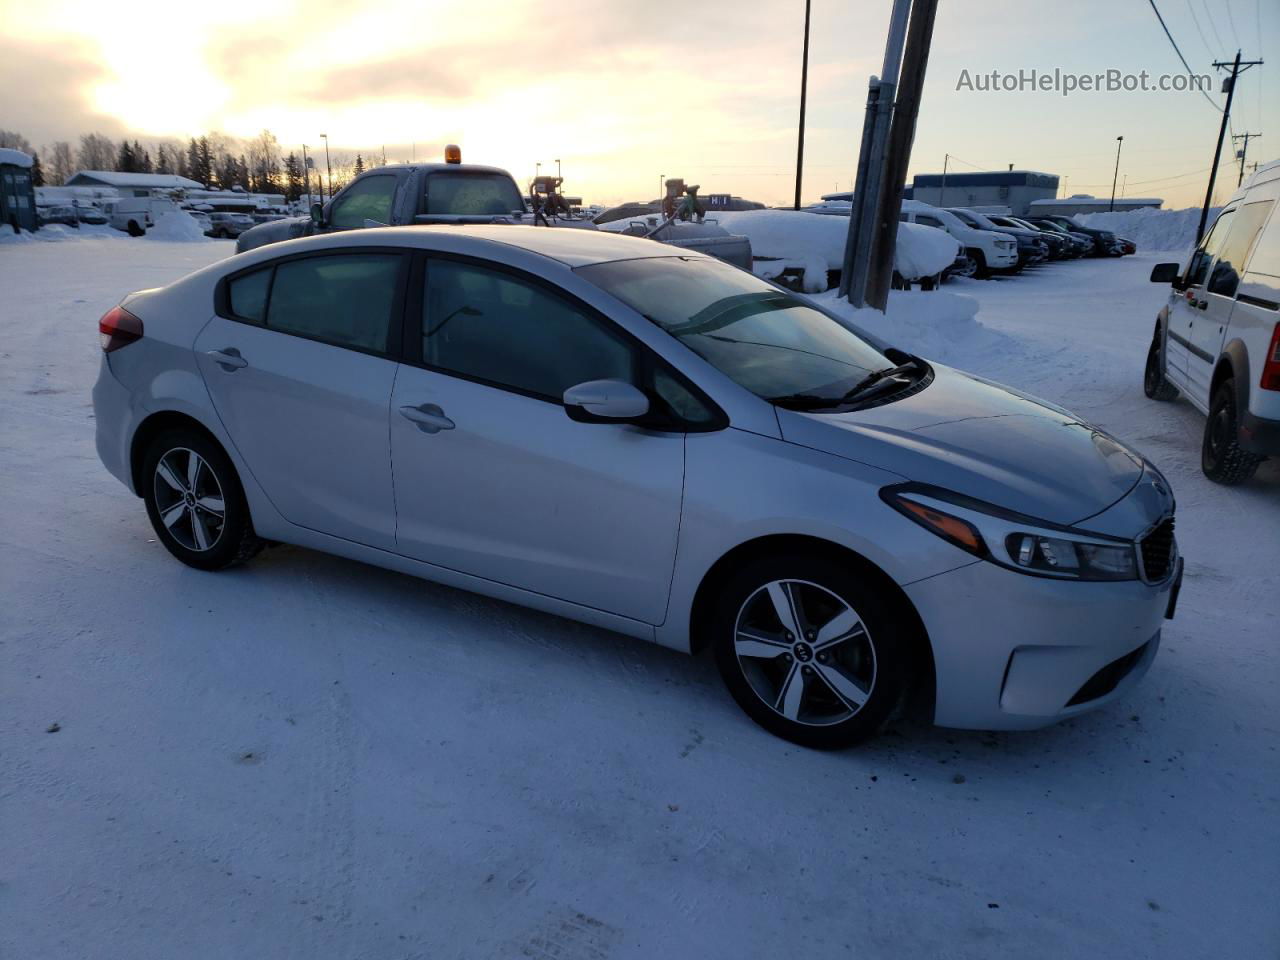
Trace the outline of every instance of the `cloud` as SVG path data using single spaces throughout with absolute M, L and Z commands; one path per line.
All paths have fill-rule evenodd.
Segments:
M 75 140 L 79 133 L 96 131 L 115 136 L 123 135 L 126 131 L 119 119 L 94 111 L 89 100 L 87 91 L 104 77 L 104 70 L 91 53 L 72 43 L 44 44 L 26 43 L 0 36 L 0 86 L 5 98 L 4 125 L 22 133 L 36 146 L 58 139 Z

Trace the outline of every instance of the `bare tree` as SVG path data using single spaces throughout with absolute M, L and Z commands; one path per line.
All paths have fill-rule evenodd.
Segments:
M 110 171 L 115 169 L 118 152 L 117 146 L 110 138 L 98 133 L 81 134 L 78 155 L 79 169 L 84 170 L 99 170 Z
M 8 148 L 15 149 L 30 154 L 34 152 L 31 143 L 22 135 L 15 131 L 0 128 L 0 148 Z
M 57 141 L 48 148 L 49 164 L 47 179 L 51 185 L 63 185 L 76 171 L 71 145 L 65 141 Z
M 277 138 L 268 129 L 263 129 L 260 134 L 249 143 L 247 149 L 247 159 L 253 189 L 260 192 L 272 191 L 279 188 L 280 174 L 280 150 Z

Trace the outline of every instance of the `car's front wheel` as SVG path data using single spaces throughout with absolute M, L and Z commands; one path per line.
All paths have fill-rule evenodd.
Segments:
M 231 461 L 217 444 L 196 430 L 178 429 L 161 432 L 150 444 L 145 455 L 142 473 L 143 495 L 149 517 L 160 541 L 179 561 L 200 569 L 218 570 L 246 560 L 261 550 L 262 542 L 254 533 L 246 499 Z
M 1238 440 L 1238 416 L 1236 408 L 1234 379 L 1227 378 L 1213 392 L 1202 445 L 1202 470 L 1210 480 L 1225 485 L 1236 485 L 1251 478 L 1263 458 L 1250 453 L 1240 446 Z
M 1152 340 L 1145 365 L 1143 386 L 1145 395 L 1150 399 L 1161 401 L 1169 401 L 1175 399 L 1178 395 L 1178 390 L 1165 378 L 1163 350 L 1160 337 L 1158 333 Z
M 905 695 L 910 674 L 907 638 L 903 627 L 875 587 L 846 566 L 801 555 L 779 555 L 752 562 L 736 573 L 722 589 L 710 626 L 716 664 L 732 696 L 752 719 L 774 734 L 805 746 L 828 749 L 847 747 L 876 734 Z

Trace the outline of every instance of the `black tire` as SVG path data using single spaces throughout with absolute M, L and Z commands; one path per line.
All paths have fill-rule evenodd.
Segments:
M 987 279 L 991 277 L 991 272 L 986 263 L 985 256 L 981 250 L 974 248 L 967 251 L 968 256 L 973 260 L 975 267 L 973 277 L 977 279 Z
M 1212 397 L 1202 445 L 1202 470 L 1210 480 L 1223 485 L 1237 485 L 1250 479 L 1264 458 L 1250 453 L 1239 446 L 1238 439 L 1238 419 L 1236 407 L 1234 380 L 1228 377 L 1215 390 Z
M 1178 397 L 1179 391 L 1165 379 L 1164 353 L 1159 333 L 1157 333 L 1150 346 L 1145 367 L 1143 385 L 1145 395 L 1150 399 L 1158 401 L 1170 401 Z
M 127 227 L 127 231 L 130 237 L 140 237 L 145 234 L 145 230 L 134 220 L 129 220 Z
M 189 566 L 204 570 L 220 570 L 248 560 L 265 545 L 254 532 L 247 502 L 233 464 L 219 445 L 199 431 L 177 428 L 163 431 L 152 440 L 144 456 L 140 485 L 149 518 L 160 542 L 178 559 Z M 203 464 L 195 469 L 195 489 L 190 486 L 190 457 L 193 452 Z M 220 492 L 223 509 L 220 519 L 214 508 Z M 162 461 L 170 478 L 167 482 L 161 469 Z
M 734 699 L 755 722 L 777 736 L 810 748 L 833 749 L 848 747 L 876 735 L 905 698 L 913 672 L 905 624 L 894 613 L 875 584 L 858 575 L 857 571 L 826 559 L 798 554 L 780 554 L 751 561 L 731 576 L 721 589 L 709 624 L 711 648 L 723 680 Z M 803 637 L 788 632 L 769 585 L 783 589 L 781 596 L 795 600 L 801 613 L 795 616 Z M 839 635 L 836 613 L 857 623 L 843 639 L 822 648 L 824 628 Z M 800 682 L 798 699 L 791 703 L 794 679 Z

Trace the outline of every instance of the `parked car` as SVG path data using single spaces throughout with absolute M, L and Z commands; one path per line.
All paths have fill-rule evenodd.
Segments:
M 1012 236 L 1017 244 L 1017 266 L 1021 268 L 1040 263 L 1048 259 L 1049 253 L 1048 245 L 1041 239 L 1038 232 L 1019 227 L 1000 227 L 982 213 L 965 208 L 946 208 L 969 226 L 974 228 Z
M 1025 219 L 1030 224 L 1044 230 L 1056 232 L 1069 238 L 1074 245 L 1076 256 L 1081 257 L 1091 255 L 1094 249 L 1094 242 L 1091 236 L 1075 231 L 1071 231 L 1052 220 L 1045 218 L 1030 217 Z
M 710 650 L 733 697 L 761 726 L 804 745 L 836 748 L 873 735 L 900 704 L 922 703 L 938 725 L 989 728 L 1035 728 L 1121 698 L 1151 664 L 1181 581 L 1172 492 L 1155 467 L 1112 437 L 1059 408 L 891 347 L 801 297 L 713 258 L 630 237 L 519 225 L 354 230 L 261 248 L 208 267 L 166 287 L 131 294 L 100 320 L 103 355 L 94 397 L 97 451 L 109 471 L 142 498 L 158 539 L 181 562 L 211 571 L 248 559 L 270 540 L 314 548 L 548 611 L 690 652 Z
M 446 147 L 445 163 L 399 165 L 377 168 L 359 175 L 325 205 L 313 204 L 309 218 L 294 218 L 258 225 L 237 239 L 237 252 L 245 252 L 265 244 L 317 234 L 379 226 L 486 223 L 522 224 L 536 222 L 511 174 L 501 168 L 461 164 L 461 152 L 453 145 Z M 708 253 L 749 270 L 753 264 L 750 241 L 709 222 L 670 224 L 652 230 L 652 239 L 684 249 Z M 596 231 L 596 224 L 584 218 L 552 218 L 558 228 Z
M 1052 221 L 1067 230 L 1087 236 L 1092 240 L 1093 246 L 1091 255 L 1099 257 L 1120 256 L 1121 254 L 1116 235 L 1110 231 L 1083 226 L 1072 219 L 1064 216 L 1055 215 L 1044 218 Z
M 230 238 L 239 237 L 255 226 L 255 221 L 250 214 L 244 213 L 215 211 L 207 215 L 210 222 L 210 228 L 207 232 L 209 236 L 217 238 Z
M 945 230 L 962 243 L 968 256 L 975 262 L 974 276 L 981 278 L 989 277 L 993 271 L 1004 271 L 1018 268 L 1017 241 L 1010 235 L 972 228 L 949 211 L 920 201 L 903 200 L 900 219 Z
M 187 208 L 185 212 L 194 219 L 201 230 L 207 236 L 213 234 L 213 223 L 209 213 L 205 211 Z
M 1137 244 L 1132 240 L 1124 238 L 1117 238 L 1117 241 L 1120 246 L 1122 255 L 1131 255 L 1137 252 Z
M 1009 216 L 987 214 L 986 218 L 999 229 L 1014 230 L 1028 232 L 1042 242 L 1047 248 L 1048 259 L 1053 260 L 1065 259 L 1073 256 L 1073 245 L 1065 236 L 1049 232 Z
M 80 221 L 75 209 L 70 205 L 56 205 L 38 209 L 38 221 L 41 226 L 56 224 L 64 225 L 79 229 Z
M 1207 417 L 1202 444 L 1202 469 L 1207 477 L 1222 484 L 1238 484 L 1250 478 L 1264 458 L 1280 455 L 1280 218 L 1274 213 L 1280 196 L 1280 160 L 1262 168 L 1227 203 L 1186 264 L 1162 263 L 1153 268 L 1150 280 L 1171 285 L 1168 301 L 1158 314 L 1144 374 L 1144 392 L 1154 400 L 1171 400 L 1181 394 Z
M 251 215 L 255 224 L 267 223 L 286 219 L 287 215 L 285 214 L 273 211 L 264 211 L 262 212 L 256 212 Z
M 87 204 L 75 204 L 74 207 L 79 222 L 83 224 L 94 225 L 104 225 L 108 223 L 108 218 L 100 209 L 95 206 Z

